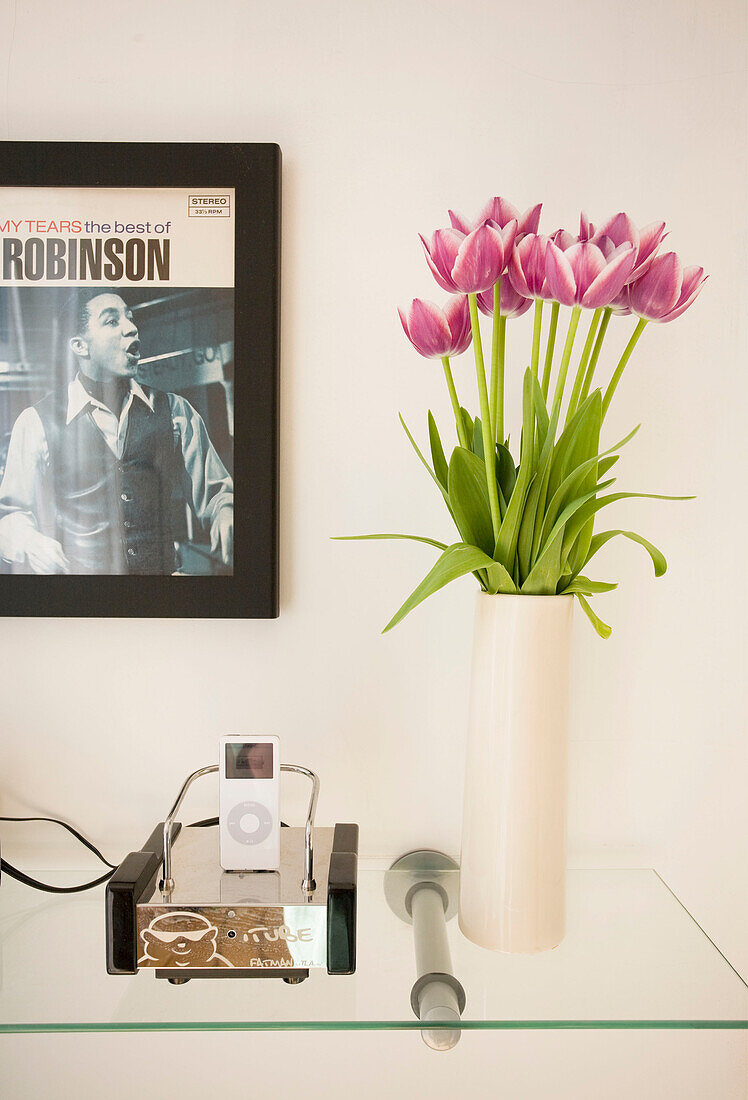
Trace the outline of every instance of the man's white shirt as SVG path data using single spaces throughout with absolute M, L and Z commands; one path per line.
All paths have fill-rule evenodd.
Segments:
M 50 461 L 48 445 L 42 421 L 35 407 L 30 406 L 19 415 L 11 433 L 5 471 L 0 488 L 0 557 L 17 564 L 25 560 L 25 543 L 29 533 L 39 531 L 36 517 L 50 513 L 53 500 L 43 501 L 41 496 L 54 492 L 47 476 Z M 211 442 L 202 417 L 185 398 L 167 392 L 175 442 L 181 449 L 184 466 L 184 493 L 200 523 L 207 529 L 211 528 L 221 508 L 233 505 L 233 482 Z M 140 400 L 153 412 L 153 396 L 147 394 L 135 379 L 130 379 L 130 388 L 119 417 L 89 394 L 77 375 L 68 385 L 66 426 L 81 415 L 89 415 L 115 457 L 120 460 L 124 447 L 128 417 L 134 401 Z

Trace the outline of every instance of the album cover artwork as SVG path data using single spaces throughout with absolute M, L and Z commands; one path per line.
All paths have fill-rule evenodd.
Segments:
M 268 615 L 277 613 L 277 370 L 279 211 L 279 152 L 275 146 L 165 146 L 159 171 L 145 171 L 142 186 L 118 184 L 116 163 L 137 161 L 153 147 L 90 145 L 100 169 L 90 168 L 91 183 L 48 184 L 50 172 L 64 175 L 71 144 L 18 145 L 27 155 L 29 180 L 42 150 L 48 150 L 39 182 L 15 183 L 0 174 L 0 592 L 4 614 Z M 188 161 L 195 180 L 183 186 Z

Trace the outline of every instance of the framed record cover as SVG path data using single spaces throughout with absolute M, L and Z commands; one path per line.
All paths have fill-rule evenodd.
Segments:
M 64 616 L 273 617 L 278 614 L 278 410 L 280 243 L 280 149 L 272 144 L 4 143 L 0 143 L 0 612 L 5 615 Z

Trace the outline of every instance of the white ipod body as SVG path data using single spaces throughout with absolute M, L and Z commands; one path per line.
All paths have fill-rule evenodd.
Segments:
M 274 871 L 280 868 L 280 771 L 279 738 L 275 736 L 231 735 L 221 738 L 219 770 L 219 807 L 220 865 L 226 871 Z

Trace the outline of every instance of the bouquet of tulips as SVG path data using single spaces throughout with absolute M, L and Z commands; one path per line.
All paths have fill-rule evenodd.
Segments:
M 440 492 L 460 536 L 452 545 L 420 536 L 391 534 L 352 536 L 356 538 L 405 538 L 423 542 L 442 551 L 435 565 L 386 626 L 387 631 L 423 600 L 454 579 L 472 572 L 483 590 L 489 594 L 575 595 L 600 636 L 609 637 L 611 630 L 591 609 L 588 598 L 617 586 L 583 575 L 589 561 L 611 538 L 621 535 L 641 545 L 651 556 L 656 577 L 666 572 L 664 554 L 638 533 L 616 529 L 593 533 L 596 513 L 627 496 L 677 500 L 692 498 L 628 492 L 607 492 L 616 480 L 606 476 L 637 428 L 611 447 L 599 450 L 602 424 L 628 361 L 648 322 L 674 321 L 693 303 L 706 278 L 701 267 L 683 267 L 675 252 L 658 253 L 665 234 L 664 222 L 640 229 L 622 212 L 595 228 L 582 213 L 578 237 L 563 229 L 550 236 L 539 234 L 540 204 L 522 214 L 501 196 L 488 201 L 473 223 L 450 211 L 451 228 L 436 230 L 429 241 L 421 237 L 428 265 L 439 286 L 451 295 L 443 308 L 417 298 L 400 318 L 407 337 L 422 356 L 441 359 L 454 415 L 457 442 L 448 461 L 433 414 L 428 413 L 430 464 L 401 418 L 407 436 Z M 523 379 L 521 443 L 517 463 L 505 438 L 504 395 L 506 324 L 535 304 L 531 357 Z M 592 386 L 611 316 L 637 316 L 631 337 L 604 388 Z M 449 358 L 462 353 L 473 343 L 480 414 L 474 417 L 459 402 Z M 490 372 L 487 376 L 478 312 L 492 318 Z M 570 309 L 563 347 L 554 372 L 554 357 L 561 305 Z M 580 356 L 571 370 L 575 341 L 584 310 L 590 318 Z M 543 318 L 546 302 L 550 310 L 541 367 Z M 574 379 L 566 401 L 567 379 Z

